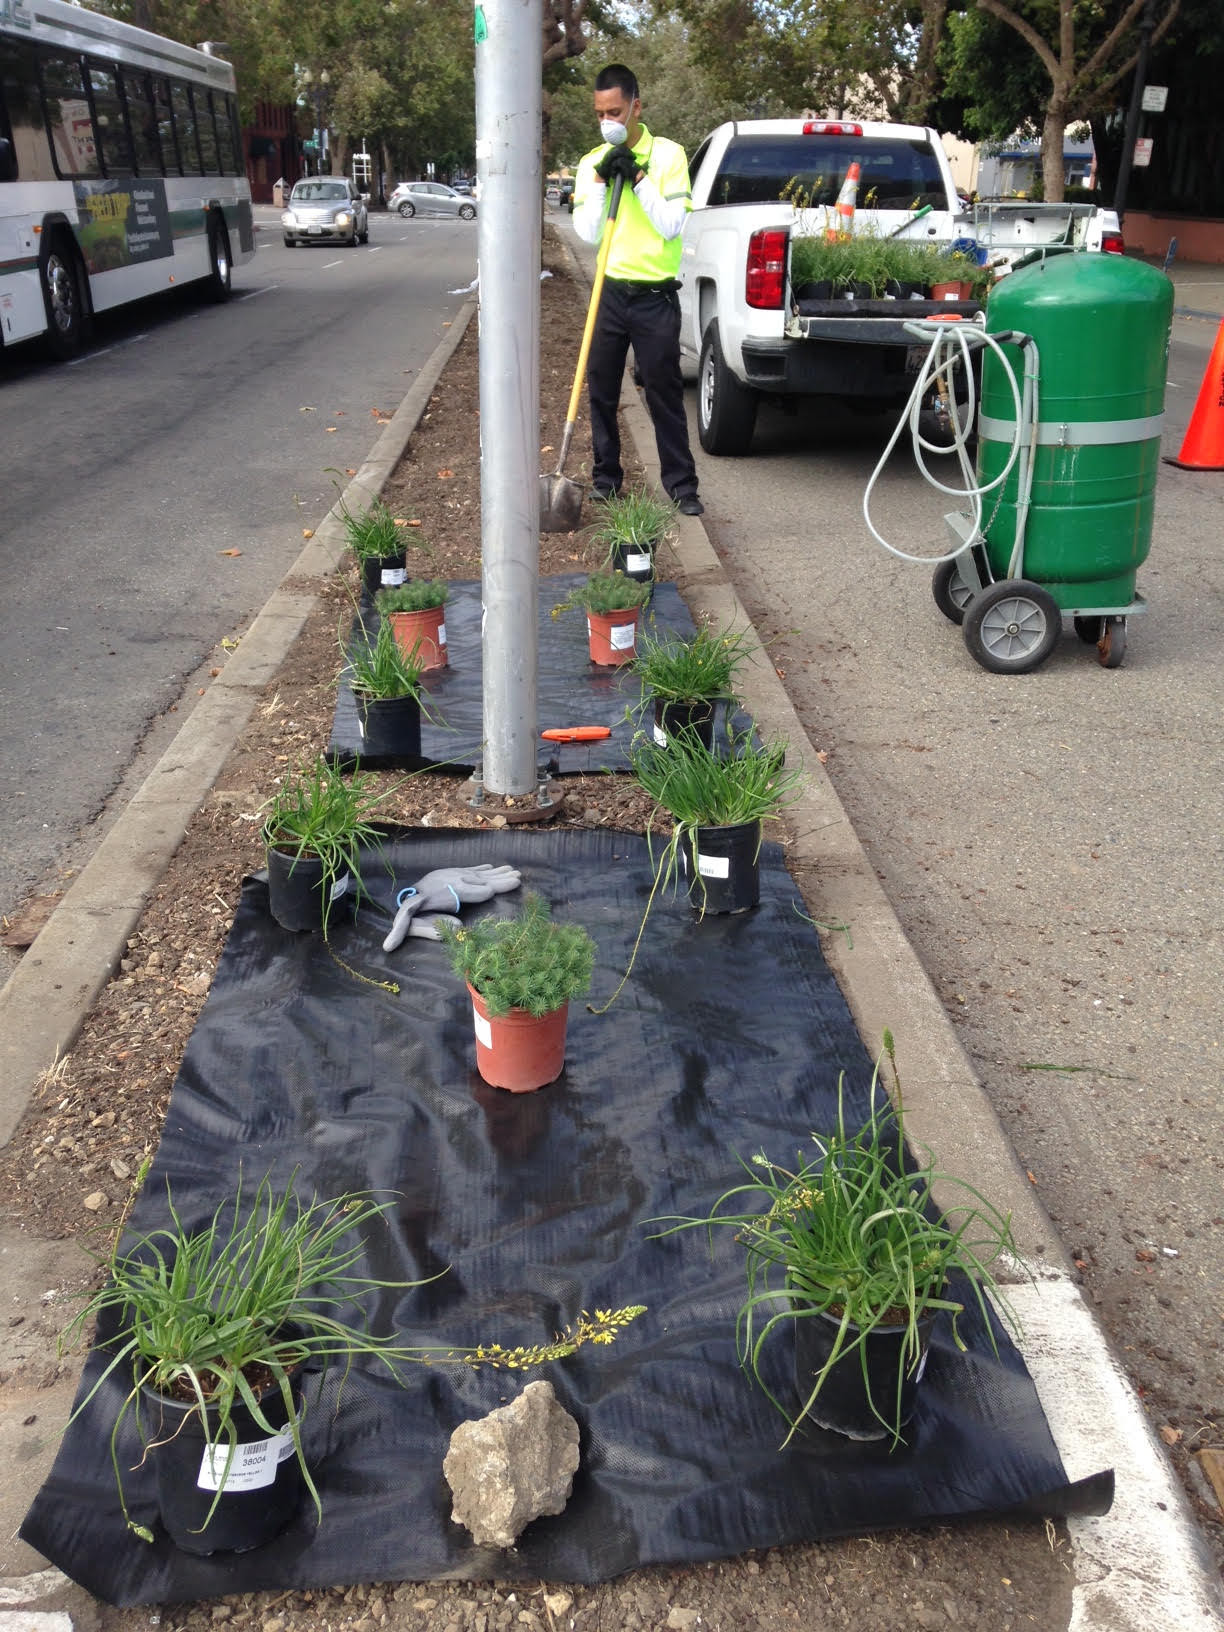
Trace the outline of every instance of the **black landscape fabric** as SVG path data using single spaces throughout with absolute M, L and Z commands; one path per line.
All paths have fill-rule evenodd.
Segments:
M 586 573 L 543 577 L 538 585 L 538 632 L 537 709 L 539 730 L 592 726 L 609 726 L 611 736 L 585 743 L 539 743 L 539 763 L 552 775 L 627 769 L 627 749 L 637 725 L 626 714 L 641 702 L 641 684 L 621 668 L 594 666 L 590 661 L 585 613 L 576 607 L 551 615 L 586 579 Z M 449 583 L 445 622 L 449 665 L 422 676 L 427 698 L 421 724 L 420 760 L 387 759 L 365 753 L 356 698 L 342 677 L 339 687 L 327 757 L 346 768 L 360 760 L 370 769 L 437 767 L 468 775 L 480 760 L 483 729 L 481 584 L 470 580 Z M 641 629 L 653 635 L 691 637 L 696 628 L 674 582 L 658 581 L 642 614 Z M 362 610 L 370 638 L 376 633 L 379 618 L 369 605 Z M 730 723 L 736 734 L 747 730 L 751 721 L 738 713 Z M 717 726 L 725 742 L 726 720 L 720 706 Z M 361 625 L 354 619 L 354 638 Z
M 897 1452 L 815 1431 L 782 1453 L 783 1421 L 737 1365 L 733 1326 L 743 1287 L 742 1258 L 729 1230 L 652 1239 L 652 1218 L 703 1213 L 739 1176 L 736 1158 L 761 1150 L 787 1165 L 815 1129 L 831 1129 L 844 1071 L 851 1116 L 865 1120 L 872 1068 L 776 847 L 763 848 L 761 907 L 738 916 L 698 918 L 682 897 L 656 899 L 631 981 L 605 1017 L 571 1003 L 566 1070 L 554 1086 L 522 1096 L 486 1087 L 475 1072 L 471 1004 L 438 943 L 414 939 L 384 955 L 385 915 L 368 907 L 323 939 L 282 931 L 268 915 L 265 883 L 247 880 L 232 932 L 174 1088 L 161 1144 L 130 1224 L 143 1231 L 167 1222 L 167 1183 L 184 1223 L 204 1223 L 242 1177 L 330 1197 L 357 1189 L 396 1199 L 386 1227 L 368 1242 L 369 1273 L 392 1279 L 440 1278 L 381 1300 L 376 1319 L 420 1344 L 543 1343 L 585 1311 L 643 1303 L 647 1310 L 610 1347 L 588 1347 L 529 1376 L 437 1365 L 413 1371 L 402 1389 L 368 1363 L 312 1389 L 302 1430 L 323 1501 L 321 1524 L 308 1503 L 279 1539 L 249 1552 L 196 1559 L 127 1534 L 118 1508 L 107 1438 L 123 1386 L 111 1379 L 71 1429 L 21 1531 L 25 1540 L 97 1596 L 118 1604 L 182 1601 L 250 1590 L 460 1577 L 595 1582 L 643 1565 L 708 1560 L 759 1548 L 979 1514 L 1104 1512 L 1113 1488 L 1109 1473 L 1070 1486 L 1022 1359 L 1001 1330 L 997 1359 L 972 1312 L 961 1323 L 970 1351 L 960 1356 L 938 1323 L 916 1416 Z M 646 841 L 614 832 L 400 832 L 385 848 L 391 877 L 371 857 L 364 875 L 383 901 L 435 866 L 511 862 L 563 919 L 585 923 L 599 946 L 591 1003 L 605 1003 L 626 963 L 651 886 Z M 530 1524 L 513 1552 L 477 1548 L 452 1517 L 441 1465 L 454 1427 L 516 1396 L 531 1376 L 546 1376 L 581 1428 L 581 1465 L 565 1512 Z M 157 1526 L 150 1471 L 132 1441 L 119 1446 L 134 1517 Z M 790 1345 L 781 1340 L 765 1363 L 774 1390 L 793 1397 Z M 464 914 L 515 911 L 514 893 Z M 83 1392 L 102 1369 L 97 1351 L 87 1361 Z

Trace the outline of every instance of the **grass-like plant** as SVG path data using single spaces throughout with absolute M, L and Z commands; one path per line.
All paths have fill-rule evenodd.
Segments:
M 598 519 L 588 533 L 594 543 L 606 546 L 609 562 L 618 547 L 628 551 L 652 552 L 658 546 L 674 523 L 678 510 L 675 502 L 640 490 L 627 489 L 598 502 Z
M 571 607 L 578 607 L 588 612 L 603 613 L 632 610 L 645 604 L 650 598 L 653 586 L 650 582 L 639 582 L 620 572 L 601 571 L 590 574 L 585 583 L 577 586 L 567 601 L 554 610 L 554 614 Z
M 731 826 L 774 817 L 799 796 L 803 772 L 797 768 L 785 769 L 787 745 L 782 739 L 767 743 L 755 741 L 751 732 L 732 737 L 728 757 L 721 757 L 705 746 L 693 731 L 680 730 L 669 737 L 669 745 L 663 749 L 639 733 L 629 748 L 633 773 L 659 809 L 669 813 L 674 821 L 673 844 L 688 839 L 695 848 L 698 827 Z
M 375 594 L 375 608 L 381 617 L 400 612 L 417 612 L 444 606 L 449 588 L 444 580 L 410 579 L 403 584 L 380 590 Z
M 552 1012 L 588 991 L 594 968 L 595 944 L 582 926 L 553 921 L 548 903 L 536 892 L 527 892 L 520 912 L 514 917 L 486 917 L 468 925 L 454 927 L 442 922 L 441 933 L 454 971 L 480 994 L 491 1017 L 500 1018 L 516 1008 L 538 1017 Z
M 641 680 L 645 692 L 665 702 L 685 702 L 730 696 L 738 666 L 755 650 L 747 630 L 721 634 L 702 626 L 693 636 L 686 639 L 674 634 L 655 635 L 649 632 L 641 634 L 629 670 Z
M 422 693 L 421 676 L 424 671 L 418 644 L 410 654 L 405 653 L 396 640 L 392 624 L 387 620 L 381 622 L 373 639 L 363 625 L 345 653 L 344 673 L 354 694 L 372 700 L 388 700 L 411 697 L 421 700 Z
M 358 1358 L 375 1361 L 401 1383 L 406 1363 L 483 1365 L 519 1369 L 566 1357 L 584 1343 L 607 1344 L 643 1309 L 585 1311 L 551 1343 L 509 1349 L 498 1343 L 462 1350 L 405 1345 L 394 1333 L 379 1334 L 339 1317 L 337 1309 L 349 1303 L 360 1309 L 384 1292 L 424 1284 L 367 1277 L 355 1272 L 365 1253 L 364 1239 L 396 1204 L 361 1193 L 305 1202 L 291 1191 L 277 1193 L 265 1175 L 247 1208 L 241 1185 L 201 1229 L 186 1228 L 168 1191 L 169 1226 L 117 1240 L 106 1259 L 107 1283 L 88 1297 L 61 1337 L 62 1350 L 99 1316 L 114 1315 L 115 1332 L 107 1341 L 108 1363 L 70 1420 L 84 1414 L 113 1372 L 133 1378 L 111 1424 L 110 1451 L 124 1520 L 137 1535 L 151 1543 L 154 1534 L 129 1516 L 119 1455 L 123 1426 L 131 1417 L 145 1446 L 151 1449 L 148 1391 L 189 1407 L 207 1425 L 214 1465 L 222 1470 L 205 1525 L 223 1494 L 238 1441 L 233 1412 L 243 1405 L 269 1436 L 287 1431 L 317 1514 L 322 1505 L 305 1456 L 292 1396 L 293 1374 L 303 1368 L 351 1367 Z M 288 1412 L 285 1429 L 271 1423 L 260 1397 L 275 1389 Z
M 380 836 L 370 817 L 385 795 L 374 790 L 374 780 L 367 772 L 345 777 L 321 755 L 312 762 L 285 774 L 277 791 L 265 804 L 261 835 L 266 846 L 293 856 L 293 866 L 307 857 L 320 861 L 323 877 L 323 929 L 327 931 L 333 886 L 347 873 L 352 877 L 357 894 L 361 893 L 360 853 L 363 848 L 379 848 Z
M 403 532 L 390 510 L 381 499 L 376 498 L 364 511 L 356 512 L 341 505 L 341 517 L 348 546 L 358 561 L 395 558 L 405 552 Z
M 798 1152 L 794 1168 L 783 1167 L 761 1152 L 742 1162 L 749 1179 L 723 1192 L 706 1216 L 651 1221 L 671 1225 L 661 1235 L 692 1228 L 730 1227 L 745 1250 L 747 1291 L 735 1326 L 741 1363 L 789 1423 L 786 1445 L 813 1408 L 834 1365 L 844 1358 L 858 1357 L 870 1410 L 897 1443 L 902 1440 L 901 1399 L 906 1379 L 918 1372 L 926 1345 L 919 1326 L 929 1315 L 948 1314 L 953 1342 L 964 1352 L 958 1321 L 966 1306 L 948 1290 L 952 1272 L 965 1276 L 995 1348 L 987 1300 L 989 1292 L 1014 1330 L 1015 1316 L 999 1291 L 991 1267 L 1005 1254 L 1016 1255 L 1010 1220 L 970 1185 L 939 1172 L 929 1150 L 917 1166 L 906 1150 L 901 1101 L 891 1102 L 876 1070 L 872 1080 L 868 1121 L 860 1128 L 847 1127 L 843 1079 L 839 1079 L 837 1123 L 830 1135 L 812 1133 L 813 1152 Z M 762 1378 L 761 1360 L 768 1341 L 777 1333 L 823 1315 L 837 1323 L 831 1351 L 796 1410 L 779 1399 Z M 872 1397 L 866 1350 L 869 1335 L 883 1328 L 897 1334 L 901 1360 L 894 1397 Z M 945 1198 L 954 1189 L 966 1198 L 961 1205 L 941 1206 L 933 1199 L 936 1186 Z

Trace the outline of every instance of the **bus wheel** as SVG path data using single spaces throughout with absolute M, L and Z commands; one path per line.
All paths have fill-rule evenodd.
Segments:
M 229 299 L 232 287 L 232 265 L 227 231 L 222 221 L 210 215 L 208 230 L 210 270 L 208 278 L 210 298 L 219 303 Z
M 77 355 L 85 342 L 88 324 L 82 269 L 70 236 L 61 229 L 47 234 L 40 263 L 40 277 L 47 320 L 46 344 L 54 358 L 65 359 Z

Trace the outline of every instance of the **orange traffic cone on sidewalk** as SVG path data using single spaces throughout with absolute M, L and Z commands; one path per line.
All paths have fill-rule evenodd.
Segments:
M 1178 458 L 1166 458 L 1165 462 L 1185 469 L 1224 470 L 1224 322 L 1221 323 Z
M 861 175 L 861 167 L 859 161 L 852 161 L 849 166 L 835 206 L 837 219 L 835 225 L 826 229 L 826 238 L 830 243 L 848 237 L 852 234 L 858 187 Z

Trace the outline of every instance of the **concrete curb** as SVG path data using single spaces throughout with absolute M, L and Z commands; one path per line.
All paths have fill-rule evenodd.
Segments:
M 192 710 L 168 748 L 65 895 L 0 992 L 0 1143 L 8 1142 L 42 1074 L 71 1048 L 90 1010 L 123 954 L 125 943 L 184 836 L 188 821 L 203 801 L 252 712 L 258 694 L 276 672 L 316 602 L 314 595 L 284 586 L 333 573 L 344 550 L 343 509 L 362 508 L 380 491 L 398 462 L 477 306 L 474 298 L 464 304 L 366 460 L 242 638 L 221 674 Z
M 766 660 L 745 666 L 739 685 L 742 700 L 764 735 L 784 737 L 809 782 L 803 798 L 787 812 L 789 864 L 802 873 L 806 897 L 821 927 L 822 947 L 867 1046 L 878 1053 L 885 1026 L 894 1034 L 909 1129 L 916 1143 L 933 1146 L 945 1171 L 967 1177 L 1011 1217 L 1021 1256 L 1038 1268 L 1033 1280 L 1019 1273 L 1005 1289 L 1023 1328 L 1019 1344 L 1071 1481 L 1112 1466 L 1118 1477 L 1114 1507 L 1101 1519 L 1069 1520 L 1076 1582 L 1068 1628 L 1077 1632 L 1217 1632 L 1224 1624 L 1224 1610 L 1208 1550 L 1181 1488 L 1103 1331 L 1080 1292 L 1058 1235 L 1020 1164 L 933 985 L 916 956 L 777 673 Z M 678 516 L 674 549 L 689 610 L 721 627 L 752 628 L 701 521 Z M 620 408 L 649 482 L 659 483 L 652 422 L 627 375 Z M 589 282 L 589 274 L 563 243 L 578 276 Z M 847 925 L 850 936 L 825 926 Z

